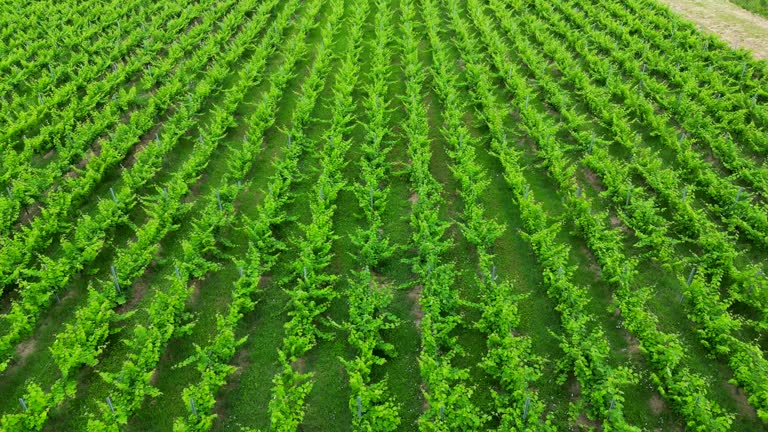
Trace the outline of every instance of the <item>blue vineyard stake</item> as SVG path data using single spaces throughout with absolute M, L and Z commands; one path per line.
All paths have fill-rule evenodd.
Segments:
M 110 266 L 110 270 L 113 280 L 113 282 L 118 293 L 118 294 L 122 294 L 117 274 L 116 275 L 116 270 L 114 265 Z
M 691 271 L 687 280 L 687 285 L 690 286 L 697 271 L 697 267 L 695 266 L 694 266 Z
M 527 420 L 528 413 L 530 402 L 530 395 L 528 395 L 525 402 L 524 410 L 523 415 L 523 419 L 524 421 Z
M 357 399 L 357 414 L 358 418 L 361 418 L 362 414 L 362 402 L 361 397 L 359 394 L 356 399 Z

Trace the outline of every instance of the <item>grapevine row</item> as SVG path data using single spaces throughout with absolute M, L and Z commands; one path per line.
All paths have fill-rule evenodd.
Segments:
M 139 408 L 147 396 L 153 397 L 158 394 L 149 381 L 160 359 L 163 349 L 173 334 L 182 329 L 181 323 L 184 306 L 191 292 L 190 278 L 201 278 L 216 267 L 196 256 L 189 260 L 191 254 L 200 254 L 201 250 L 195 250 L 185 247 L 183 261 L 177 274 L 178 281 L 171 284 L 171 293 L 159 292 L 148 308 L 150 326 L 137 325 L 132 339 L 127 340 L 126 344 L 137 348 L 136 352 L 131 353 L 118 372 L 101 373 L 102 378 L 112 385 L 109 393 L 111 406 L 101 403 L 101 419 L 89 421 L 88 428 L 94 431 L 117 430 L 116 425 L 125 424 L 132 412 Z M 270 89 L 254 115 L 257 126 L 264 128 L 255 135 L 261 137 L 274 120 L 274 112 L 288 82 L 294 73 L 293 68 L 306 52 L 305 35 L 316 24 L 314 19 L 320 7 L 319 1 L 310 4 L 298 25 L 298 29 L 285 44 L 286 54 L 282 67 L 270 80 Z M 238 192 L 247 172 L 240 168 L 252 162 L 260 147 L 258 139 L 255 146 L 247 140 L 225 175 L 225 187 L 215 190 L 207 197 L 201 218 L 195 223 L 189 237 L 193 239 L 207 236 L 214 226 L 231 217 L 233 209 L 229 204 L 224 211 L 223 202 L 229 202 Z M 226 134 L 227 129 L 234 125 L 234 111 L 244 96 L 245 90 L 253 84 L 246 80 L 238 83 L 228 95 L 217 117 L 204 133 L 206 139 L 221 140 Z M 298 4 L 298 0 L 293 0 L 275 21 L 276 28 L 285 27 Z M 262 46 L 255 59 L 262 59 L 261 54 L 270 51 Z M 250 76 L 258 79 L 261 74 L 257 71 Z M 211 155 L 203 153 L 201 158 L 208 159 Z M 222 190 L 228 193 L 222 198 Z
M 179 11 L 182 7 L 170 8 L 166 5 L 156 4 L 149 7 L 139 7 L 140 11 L 134 11 L 137 4 L 104 4 L 109 12 L 99 10 L 98 15 L 106 15 L 106 22 L 88 29 L 87 33 L 78 33 L 82 41 L 90 42 L 85 45 L 85 52 L 68 51 L 68 58 L 60 60 L 51 57 L 65 53 L 64 49 L 52 47 L 44 48 L 35 51 L 35 61 L 26 65 L 24 70 L 0 84 L 0 94 L 5 100 L 4 86 L 13 87 L 23 83 L 29 90 L 30 95 L 24 95 L 23 89 L 17 88 L 15 92 L 11 93 L 12 88 L 7 89 L 9 94 L 17 94 L 11 103 L 3 104 L 0 114 L 12 128 L 15 122 L 27 116 L 29 111 L 49 110 L 55 109 L 57 105 L 65 100 L 58 89 L 65 86 L 88 84 L 96 75 L 98 69 L 81 64 L 90 61 L 91 54 L 98 59 L 105 70 L 128 52 L 142 40 L 142 32 L 133 31 L 156 14 L 170 10 Z M 39 78 L 33 81 L 31 76 L 37 68 L 41 69 Z M 131 16 L 123 28 L 120 23 L 124 15 Z M 117 26 L 108 32 L 106 28 L 116 22 Z M 99 35 L 98 41 L 89 41 L 94 34 Z M 49 38 L 54 43 L 59 43 L 53 38 Z M 14 144 L 15 140 L 6 143 Z M 57 89 L 55 84 L 61 84 Z M 17 133 L 13 138 L 19 138 Z
M 647 87 L 642 88 L 668 109 L 678 114 L 678 119 L 684 124 L 690 124 L 694 128 L 711 128 L 710 122 L 714 119 L 722 123 L 722 128 L 739 136 L 742 144 L 755 151 L 768 148 L 768 137 L 761 128 L 765 123 L 760 120 L 762 109 L 757 104 L 757 93 L 747 94 L 727 82 L 727 78 L 711 68 L 692 67 L 688 58 L 678 56 L 679 50 L 662 51 L 657 52 L 638 39 L 629 35 L 629 31 L 609 17 L 609 13 L 603 11 L 596 18 L 607 31 L 601 34 L 600 38 L 591 38 L 599 42 L 613 42 L 609 34 L 625 43 L 622 59 L 623 66 L 633 65 L 637 70 L 632 74 L 639 75 L 641 59 L 647 61 L 648 75 L 654 69 L 666 76 L 667 80 L 679 87 L 681 92 L 666 98 L 669 91 L 662 83 L 655 83 L 653 90 Z M 712 142 L 713 150 L 722 154 L 724 146 L 735 147 L 734 137 L 721 138 L 713 131 L 711 137 L 701 137 Z M 639 29 L 642 24 L 639 19 L 628 19 L 628 15 L 614 4 L 605 5 L 622 22 L 628 23 L 635 29 Z M 592 5 L 579 4 L 591 15 L 596 14 Z M 696 100 L 698 105 L 685 100 L 684 95 Z M 702 118 L 704 111 L 708 111 L 712 117 L 708 119 Z M 687 65 L 688 69 L 681 68 L 682 61 Z M 718 142 L 725 139 L 726 143 Z M 691 118 L 694 113 L 697 117 Z M 744 69 L 746 74 L 746 63 Z
M 451 171 L 459 185 L 458 193 L 463 203 L 463 221 L 460 225 L 463 235 L 475 248 L 480 274 L 475 283 L 480 287 L 482 316 L 477 326 L 487 337 L 488 352 L 479 365 L 498 381 L 503 390 L 494 393 L 495 409 L 501 430 L 523 430 L 555 431 L 554 426 L 544 417 L 545 405 L 532 387 L 542 375 L 543 359 L 532 354 L 532 341 L 524 336 L 516 336 L 513 332 L 520 320 L 516 302 L 519 297 L 515 295 L 509 280 L 499 281 L 492 251 L 494 243 L 504 233 L 504 226 L 487 216 L 480 200 L 489 183 L 488 176 L 475 159 L 475 148 L 478 144 L 470 135 L 462 119 L 468 110 L 458 91 L 458 76 L 453 72 L 446 45 L 441 41 L 437 26 L 430 26 L 428 30 L 432 56 L 432 74 L 437 93 L 443 105 L 442 114 L 444 125 L 442 132 L 444 139 L 451 146 L 447 151 L 452 161 Z M 452 18 L 457 9 L 455 4 L 449 4 Z
M 79 225 L 73 243 L 68 247 L 64 247 L 65 255 L 58 260 L 44 259 L 39 272 L 40 281 L 27 283 L 20 291 L 21 297 L 12 304 L 11 311 L 2 317 L 10 323 L 8 331 L 0 339 L 0 350 L 5 367 L 13 350 L 13 346 L 33 330 L 38 316 L 50 302 L 56 291 L 66 286 L 76 271 L 81 270 L 96 257 L 104 243 L 106 231 L 124 218 L 127 210 L 133 205 L 135 191 L 128 185 L 121 190 L 121 200 L 125 195 L 130 205 L 123 209 L 115 194 L 112 200 L 114 204 L 104 204 L 99 208 L 106 213 L 99 213 L 106 217 L 99 219 L 84 218 L 85 224 Z M 210 70 L 209 80 L 223 79 L 229 65 L 238 59 L 247 46 L 245 42 L 254 39 L 265 24 L 270 10 L 262 7 L 259 14 L 238 35 L 238 45 Z M 144 230 L 148 236 L 139 236 L 140 241 L 135 244 L 135 249 L 148 257 L 152 256 L 151 250 L 145 249 L 147 245 L 142 243 L 149 240 L 162 231 L 157 227 L 151 227 Z M 168 194 L 162 193 L 156 203 L 163 210 L 171 210 L 163 207 L 164 203 L 176 205 L 173 200 L 165 200 Z M 190 80 L 192 75 L 179 75 L 175 86 L 184 87 Z M 203 81 L 199 89 L 205 94 L 211 90 L 215 81 Z M 123 267 L 115 265 L 121 271 L 126 271 L 125 277 L 132 279 L 134 274 Z M 171 148 L 180 135 L 173 135 L 171 143 L 166 148 Z M 155 166 L 151 171 L 138 171 L 139 174 L 150 174 L 159 167 Z M 172 213 L 163 215 L 162 220 L 168 221 Z M 244 4 L 242 9 L 247 10 L 249 4 Z M 189 111 L 178 112 L 189 116 Z M 208 61 L 203 56 L 199 61 Z
M 196 354 L 179 365 L 195 364 L 201 375 L 200 381 L 184 388 L 181 396 L 190 413 L 174 420 L 174 432 L 209 431 L 216 416 L 213 412 L 216 394 L 235 369 L 229 365 L 237 349 L 246 339 L 236 339 L 235 331 L 244 314 L 252 310 L 255 304 L 254 296 L 258 293 L 258 284 L 262 276 L 274 266 L 284 245 L 274 237 L 274 228 L 288 218 L 283 207 L 293 199 L 290 189 L 294 182 L 300 180 L 299 161 L 304 152 L 306 144 L 304 129 L 311 120 L 311 114 L 325 83 L 325 78 L 329 71 L 334 37 L 339 31 L 339 15 L 343 8 L 337 1 L 333 4 L 328 26 L 323 29 L 322 41 L 309 74 L 302 86 L 302 91 L 292 116 L 293 124 L 288 133 L 289 143 L 282 158 L 274 163 L 277 172 L 270 178 L 267 191 L 253 218 L 246 216 L 242 218 L 248 240 L 248 251 L 244 260 L 236 261 L 243 273 L 235 283 L 229 307 L 225 316 L 217 315 L 215 336 L 203 347 L 196 347 Z M 249 123 L 257 130 L 250 129 L 248 142 L 260 146 L 265 128 L 259 121 Z M 213 231 L 220 225 L 217 218 L 208 217 L 195 223 L 204 227 L 203 232 Z M 207 241 L 189 243 L 187 250 L 206 250 L 213 247 L 215 241 L 209 237 Z M 269 106 L 264 107 L 262 116 L 270 115 Z
M 707 398 L 704 379 L 693 373 L 682 363 L 685 353 L 682 345 L 675 334 L 661 332 L 657 327 L 658 319 L 646 309 L 645 302 L 651 292 L 646 288 L 635 290 L 631 288 L 637 262 L 625 256 L 621 250 L 623 242 L 621 231 L 610 227 L 605 221 L 605 214 L 593 214 L 591 201 L 577 184 L 571 167 L 565 159 L 563 149 L 565 145 L 557 140 L 557 127 L 544 120 L 544 114 L 524 108 L 523 96 L 531 93 L 524 76 L 518 68 L 506 60 L 504 43 L 494 29 L 492 21 L 474 6 L 477 1 L 470 1 L 469 8 L 498 71 L 508 71 L 503 77 L 520 110 L 525 110 L 528 115 L 522 117 L 530 134 L 540 145 L 540 153 L 552 178 L 557 181 L 560 192 L 565 198 L 568 218 L 579 228 L 600 265 L 605 278 L 615 285 L 614 297 L 624 316 L 624 323 L 628 330 L 638 338 L 641 350 L 645 353 L 654 369 L 652 377 L 660 393 L 672 401 L 686 420 L 688 426 L 697 430 L 728 430 L 733 417 L 722 414 L 722 408 Z M 565 93 L 549 75 L 538 73 L 537 63 L 529 62 L 538 82 L 547 92 L 546 97 L 551 106 L 565 98 Z M 589 134 L 584 133 L 584 120 L 574 114 L 565 112 L 562 116 L 568 131 L 575 140 L 590 140 Z M 492 0 L 491 6 L 505 30 L 510 30 L 517 19 L 502 6 L 499 0 Z M 508 31 L 509 37 L 518 38 L 520 33 Z
M 760 350 L 756 345 L 743 342 L 732 334 L 742 325 L 726 311 L 728 305 L 720 300 L 717 291 L 712 289 L 721 282 L 721 276 L 715 271 L 711 276 L 711 284 L 701 283 L 699 278 L 703 277 L 704 272 L 700 272 L 698 278 L 691 280 L 698 283 L 691 285 L 686 280 L 681 284 L 685 295 L 694 306 L 688 313 L 691 320 L 702 326 L 698 333 L 701 340 L 708 349 L 716 348 L 717 353 L 735 352 L 727 359 L 736 376 L 736 380 L 748 391 L 750 403 L 758 409 L 758 414 L 762 417 L 765 411 L 762 407 L 766 398 L 761 388 L 765 379 L 765 361 Z M 630 212 L 618 212 L 624 220 L 629 219 L 628 225 L 636 231 L 643 244 L 652 245 L 655 256 L 666 268 L 681 270 L 672 255 L 673 247 L 669 237 L 664 233 L 668 225 L 659 214 L 656 206 L 652 199 L 644 198 L 640 189 L 627 184 L 628 175 L 625 168 L 619 164 L 608 162 L 612 159 L 605 150 L 590 142 L 593 156 L 586 159 L 588 165 L 602 176 L 603 181 L 616 205 L 623 207 Z M 562 51 L 562 45 L 550 44 L 550 49 L 560 51 L 563 56 L 568 55 Z M 625 132 L 616 134 L 619 141 L 631 133 Z M 758 363 L 759 367 L 747 370 L 743 366 Z M 604 110 L 611 104 L 593 104 Z M 561 69 L 563 73 L 576 70 L 575 67 Z M 547 32 L 541 30 L 537 36 L 546 38 Z M 583 92 L 584 95 L 596 96 L 597 92 Z M 536 20 L 530 17 L 524 22 L 533 24 Z M 577 82 L 587 82 L 583 78 Z M 719 245 L 727 244 L 722 240 Z
M 541 203 L 535 199 L 519 163 L 519 153 L 509 147 L 503 124 L 506 110 L 501 107 L 490 88 L 491 73 L 477 49 L 477 41 L 472 37 L 467 24 L 462 18 L 455 1 L 450 1 L 450 14 L 454 29 L 458 35 L 456 42 L 463 59 L 466 63 L 472 91 L 476 101 L 482 111 L 482 116 L 491 134 L 491 148 L 503 166 L 503 174 L 513 192 L 514 198 L 519 208 L 526 231 L 525 236 L 530 242 L 542 266 L 548 295 L 558 302 L 556 309 L 561 315 L 562 324 L 566 334 L 561 340 L 561 346 L 566 356 L 559 362 L 563 370 L 572 370 L 582 387 L 582 396 L 587 399 L 590 418 L 601 418 L 605 429 L 631 431 L 639 429 L 626 421 L 623 414 L 624 396 L 621 387 L 638 382 L 638 376 L 626 366 L 612 367 L 607 363 L 611 350 L 603 330 L 593 324 L 594 319 L 584 308 L 590 302 L 585 288 L 575 285 L 570 278 L 574 268 L 569 265 L 569 247 L 555 240 L 563 222 L 551 223 Z M 519 116 L 524 117 L 529 114 L 524 109 Z
M 349 402 L 353 430 L 379 431 L 384 432 L 396 430 L 401 421 L 398 406 L 389 392 L 386 378 L 376 381 L 372 375 L 375 367 L 384 365 L 388 359 L 396 355 L 394 345 L 385 340 L 383 332 L 399 325 L 400 321 L 396 316 L 386 310 L 393 300 L 392 290 L 377 277 L 380 264 L 393 256 L 397 249 L 390 241 L 384 230 L 383 212 L 386 208 L 390 191 L 387 179 L 392 170 L 386 159 L 392 147 L 387 98 L 392 50 L 389 46 L 392 38 L 391 13 L 386 0 L 377 0 L 369 77 L 364 103 L 367 120 L 364 124 L 365 137 L 360 146 L 363 154 L 359 162 L 361 179 L 352 187 L 364 216 L 363 226 L 350 235 L 352 242 L 359 251 L 357 261 L 358 269 L 347 277 L 348 287 L 346 293 L 349 306 L 349 319 L 342 324 L 355 354 L 354 359 L 342 361 L 349 377 L 351 391 Z
M 304 400 L 313 388 L 312 374 L 301 371 L 295 362 L 317 344 L 318 338 L 327 339 L 333 336 L 321 330 L 316 322 L 339 294 L 334 288 L 338 276 L 326 272 L 332 257 L 331 244 L 335 238 L 333 223 L 337 195 L 345 185 L 341 171 L 345 164 L 345 156 L 352 141 L 346 138 L 354 116 L 355 104 L 352 95 L 357 83 L 359 71 L 359 58 L 363 36 L 363 28 L 368 12 L 368 2 L 355 4 L 346 29 L 350 39 L 333 87 L 332 112 L 329 129 L 325 135 L 326 144 L 320 155 L 321 174 L 313 186 L 309 204 L 311 213 L 311 222 L 301 226 L 302 233 L 293 246 L 299 251 L 298 258 L 291 264 L 292 276 L 288 283 L 292 286 L 287 289 L 289 321 L 284 324 L 285 335 L 278 353 L 281 371 L 273 377 L 269 414 L 271 430 L 287 432 L 297 430 L 304 416 Z
M 734 264 L 738 254 L 730 238 L 719 230 L 717 225 L 710 221 L 702 210 L 696 210 L 691 206 L 693 190 L 683 186 L 675 171 L 663 167 L 660 160 L 646 148 L 637 146 L 637 136 L 633 132 L 621 110 L 610 103 L 610 96 L 607 91 L 602 91 L 591 85 L 590 80 L 562 46 L 551 41 L 542 39 L 545 49 L 553 58 L 565 77 L 585 94 L 587 104 L 594 115 L 607 124 L 616 135 L 616 141 L 625 147 L 632 155 L 632 167 L 656 192 L 673 211 L 672 215 L 681 228 L 682 234 L 691 239 L 695 246 L 700 247 L 706 254 L 697 261 L 711 271 L 718 270 L 733 279 L 732 296 L 743 299 L 768 313 L 762 296 L 746 296 L 743 291 L 752 289 L 752 282 L 759 269 L 753 265 L 743 269 L 737 269 Z M 625 89 L 625 84 L 621 83 L 618 78 L 608 75 L 610 85 L 620 89 Z M 685 155 L 696 157 L 688 142 Z M 626 195 L 618 196 L 614 197 L 617 203 L 626 199 Z M 628 99 L 633 97 L 631 92 L 625 90 L 623 94 Z M 539 38 L 547 32 L 539 27 Z M 534 19 L 529 24 L 539 23 Z M 635 191 L 626 192 L 631 196 Z M 679 147 L 686 143 L 679 142 Z M 630 182 L 628 189 L 633 189 Z M 749 204 L 742 202 L 742 207 Z
M 46 203 L 50 206 L 58 195 L 72 192 L 65 189 L 67 185 L 60 181 L 56 189 L 51 189 L 58 179 L 69 172 L 79 174 L 100 160 L 101 149 L 94 142 L 115 124 L 119 125 L 113 136 L 102 140 L 101 147 L 105 146 L 104 141 L 118 137 L 121 117 L 128 107 L 137 104 L 141 99 L 137 85 L 114 93 L 112 98 L 90 122 L 81 124 L 64 138 L 59 134 L 70 127 L 66 121 L 59 119 L 32 138 L 25 140 L 25 149 L 19 154 L 8 152 L 6 161 L 8 168 L 4 174 L 6 182 L 6 194 L 0 197 L 0 232 L 7 235 L 24 207 L 29 217 L 29 206 L 33 204 L 41 208 Z M 84 98 L 72 103 L 63 116 L 73 121 L 76 117 L 90 112 L 98 101 L 110 93 L 122 82 L 127 81 L 143 64 L 148 63 L 161 48 L 175 38 L 177 33 L 187 25 L 197 15 L 212 5 L 205 2 L 188 11 L 177 19 L 170 22 L 173 30 L 163 34 L 159 41 L 140 56 L 132 59 L 127 68 L 119 68 L 103 81 L 90 85 Z M 209 28 L 200 24 L 186 33 L 170 47 L 166 58 L 155 62 L 156 66 L 165 65 L 157 76 L 162 77 L 192 45 L 200 41 Z M 33 154 L 36 146 L 33 142 L 54 142 L 58 153 L 56 159 L 39 168 L 33 167 Z M 225 12 L 232 3 L 225 2 L 214 10 L 212 15 L 219 16 Z M 72 166 L 80 157 L 86 165 L 78 170 Z M 215 24 L 216 17 L 207 21 L 208 26 Z M 68 94 L 67 99 L 73 98 Z
M 490 419 L 471 401 L 475 388 L 468 384 L 470 371 L 455 366 L 454 359 L 464 353 L 452 331 L 463 323 L 459 312 L 460 300 L 456 286 L 456 269 L 445 256 L 454 243 L 445 234 L 451 224 L 440 217 L 443 200 L 441 196 L 442 187 L 429 171 L 432 156 L 424 88 L 425 74 L 423 65 L 419 58 L 420 48 L 415 26 L 415 4 L 402 1 L 401 9 L 404 20 L 402 46 L 406 81 L 405 108 L 407 117 L 403 128 L 410 160 L 410 183 L 416 199 L 412 206 L 410 223 L 412 231 L 412 246 L 417 252 L 412 261 L 412 271 L 421 290 L 418 302 L 423 315 L 418 323 L 421 335 L 421 350 L 419 354 L 419 367 L 424 387 L 423 392 L 427 405 L 419 420 L 419 430 L 424 431 L 477 430 Z M 434 15 L 424 12 L 426 28 L 434 25 Z
M 589 41 L 594 41 L 620 65 L 628 75 L 640 83 L 636 89 L 656 100 L 663 107 L 676 115 L 679 123 L 686 128 L 683 133 L 690 134 L 707 144 L 728 169 L 732 170 L 737 177 L 745 181 L 763 195 L 768 191 L 768 171 L 759 167 L 752 161 L 739 154 L 735 143 L 730 133 L 739 133 L 738 125 L 746 124 L 742 116 L 737 113 L 730 114 L 732 118 L 726 124 L 716 125 L 715 119 L 706 114 L 699 104 L 684 97 L 685 92 L 672 94 L 667 86 L 652 76 L 650 72 L 643 71 L 647 64 L 642 64 L 633 57 L 640 56 L 638 47 L 643 45 L 633 38 L 630 49 L 626 49 L 620 56 L 614 48 L 614 41 L 604 32 L 597 32 L 589 27 L 585 19 L 564 4 L 558 5 L 572 22 L 576 23 L 585 34 L 589 36 Z M 678 80 L 684 80 L 684 89 L 696 94 L 701 104 L 705 94 L 698 89 L 701 79 L 699 75 L 677 72 Z M 751 143 L 762 137 L 768 138 L 763 132 L 752 131 L 747 133 L 746 139 Z M 675 71 L 667 61 L 659 61 L 657 68 L 666 71 Z M 619 32 L 615 23 L 609 23 L 614 31 Z M 749 201 L 747 194 L 742 192 L 745 201 Z M 707 100 L 714 101 L 715 97 L 707 96 Z M 735 93 L 723 91 L 727 96 Z M 724 134 L 725 129 L 729 134 Z M 626 37 L 626 33 L 621 34 Z
M 58 235 L 70 228 L 67 219 L 75 209 L 77 204 L 86 199 L 110 169 L 122 161 L 134 147 L 155 125 L 154 119 L 158 114 L 166 111 L 194 77 L 197 69 L 205 65 L 211 57 L 216 54 L 217 46 L 230 38 L 244 18 L 245 9 L 234 13 L 234 19 L 228 19 L 220 32 L 216 33 L 216 40 L 210 39 L 190 58 L 177 66 L 175 72 L 162 87 L 156 90 L 144 107 L 132 115 L 127 123 L 122 123 L 110 138 L 102 141 L 99 154 L 92 157 L 87 165 L 75 176 L 69 176 L 60 182 L 59 188 L 49 194 L 47 206 L 41 210 L 41 215 L 33 220 L 12 238 L 6 238 L 0 251 L 0 290 L 24 277 L 26 267 L 37 252 L 50 245 L 53 236 Z M 188 35 L 193 40 L 200 40 L 215 23 L 217 14 L 213 13 L 195 32 Z M 83 136 L 83 142 L 90 142 L 90 138 Z M 128 97 L 137 98 L 134 90 Z M 119 115 L 113 110 L 112 115 Z
M 267 39 L 251 60 L 252 72 L 243 75 L 222 105 L 228 108 L 218 110 L 212 125 L 205 129 L 195 153 L 175 175 L 159 195 L 148 199 L 150 220 L 137 232 L 137 238 L 124 250 L 119 252 L 115 261 L 115 279 L 110 282 L 102 282 L 103 290 L 90 289 L 86 305 L 75 312 L 77 325 L 68 324 L 63 332 L 58 334 L 51 350 L 54 360 L 63 377 L 52 386 L 49 394 L 42 393 L 38 384 L 29 384 L 26 398 L 30 408 L 23 414 L 3 416 L 3 426 L 9 428 L 32 424 L 42 426 L 51 407 L 60 404 L 66 396 L 73 396 L 75 381 L 71 380 L 72 373 L 84 365 L 94 366 L 105 347 L 106 337 L 115 331 L 109 327 L 127 316 L 118 316 L 112 308 L 126 301 L 125 291 L 143 272 L 158 250 L 159 241 L 169 230 L 176 229 L 172 221 L 188 208 L 182 201 L 191 184 L 197 181 L 200 172 L 207 164 L 209 156 L 216 147 L 225 130 L 232 125 L 234 110 L 242 99 L 245 90 L 259 80 L 267 57 L 277 40 Z M 256 28 L 263 24 L 275 2 L 262 4 L 260 18 L 255 18 Z M 211 88 L 223 79 L 223 75 L 211 74 L 208 83 L 204 82 L 202 88 Z M 184 280 L 197 268 L 185 255 Z M 237 46 L 246 47 L 251 33 L 245 31 L 242 38 L 233 42 Z M 290 6 L 276 24 L 285 26 L 292 11 Z M 241 55 L 241 51 L 235 50 L 229 56 L 236 58 Z M 180 293 L 180 285 L 174 282 L 173 287 Z M 273 36 L 277 38 L 281 32 L 275 31 Z M 160 301 L 168 301 L 163 296 Z

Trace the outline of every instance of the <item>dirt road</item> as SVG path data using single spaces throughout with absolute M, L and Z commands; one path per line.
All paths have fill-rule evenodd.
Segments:
M 735 47 L 741 47 L 751 50 L 757 58 L 768 59 L 768 19 L 762 17 L 745 10 L 726 0 L 659 0 L 670 6 L 674 11 L 696 23 L 702 30 L 720 35 L 723 39 Z

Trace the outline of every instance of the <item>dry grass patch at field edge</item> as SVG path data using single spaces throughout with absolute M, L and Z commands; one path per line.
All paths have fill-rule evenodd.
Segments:
M 764 59 L 768 58 L 768 20 L 752 13 L 726 0 L 663 0 L 672 10 L 695 23 L 704 31 L 714 33 L 734 47 L 748 49 L 758 58 Z

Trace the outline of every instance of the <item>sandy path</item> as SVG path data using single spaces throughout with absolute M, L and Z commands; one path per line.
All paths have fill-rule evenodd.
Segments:
M 721 38 L 735 47 L 742 47 L 752 51 L 756 58 L 768 59 L 768 19 L 751 13 L 726 0 L 660 0 L 681 15 L 696 23 L 700 29 L 712 33 L 719 34 Z

